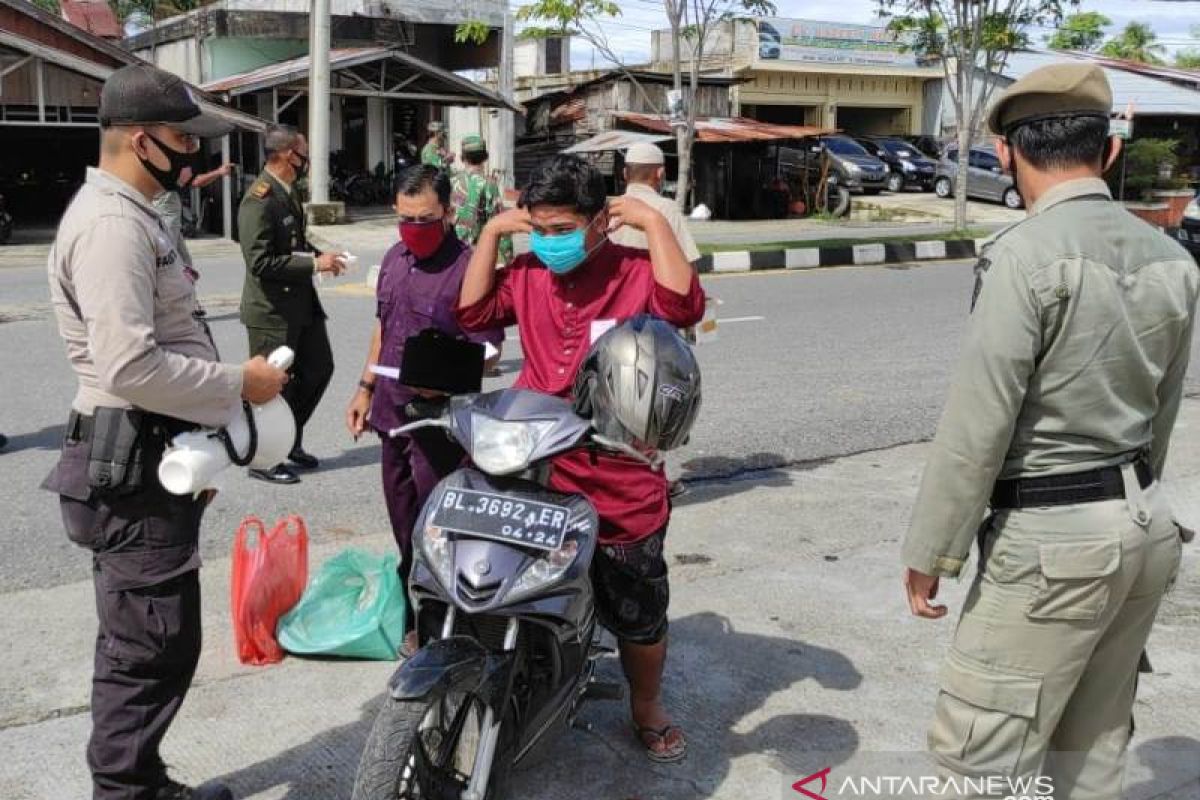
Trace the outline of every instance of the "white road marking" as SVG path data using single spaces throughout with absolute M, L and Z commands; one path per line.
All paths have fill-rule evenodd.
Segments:
M 718 325 L 723 324 L 730 324 L 761 321 L 765 320 L 765 316 L 748 316 L 744 317 L 724 318 L 718 318 L 717 321 Z

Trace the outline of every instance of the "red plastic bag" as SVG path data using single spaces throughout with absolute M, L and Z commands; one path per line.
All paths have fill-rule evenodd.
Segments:
M 307 582 L 308 558 L 308 540 L 306 527 L 302 517 L 294 515 L 279 520 L 269 534 L 259 517 L 248 516 L 239 527 L 234 542 L 231 587 L 231 605 L 238 656 L 241 663 L 262 665 L 280 662 L 285 654 L 275 636 L 278 619 L 299 601 Z

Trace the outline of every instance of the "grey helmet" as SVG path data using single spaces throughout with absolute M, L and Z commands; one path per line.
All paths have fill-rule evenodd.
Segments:
M 642 450 L 667 451 L 686 443 L 701 404 L 701 376 L 699 366 L 690 347 L 670 324 L 644 313 L 627 321 L 604 333 L 592 346 L 577 376 L 574 387 L 576 413 L 591 419 L 597 434 Z

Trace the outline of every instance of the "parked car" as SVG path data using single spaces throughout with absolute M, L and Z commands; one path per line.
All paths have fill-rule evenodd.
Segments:
M 899 138 L 913 145 L 923 154 L 927 157 L 936 160 L 940 159 L 944 146 L 942 141 L 937 137 L 929 135 L 906 135 Z
M 937 169 L 937 162 L 926 157 L 911 144 L 900 139 L 891 137 L 874 136 L 855 138 L 869 153 L 888 165 L 890 172 L 887 181 L 887 189 L 891 192 L 900 192 L 907 186 L 915 186 L 924 191 L 932 191 Z
M 994 150 L 983 147 L 972 147 L 969 156 L 967 183 L 967 193 L 970 198 L 1000 202 L 1010 209 L 1019 209 L 1024 206 L 1024 202 L 1011 176 L 1004 174 L 1001 164 Z M 954 185 L 958 169 L 958 148 L 953 146 L 948 148 L 939 163 L 934 189 L 938 197 L 949 198 L 954 195 Z
M 871 195 L 878 194 L 886 187 L 890 170 L 884 162 L 872 155 L 850 136 L 834 135 L 821 137 L 820 141 L 830 155 L 838 181 L 853 191 L 861 190 L 865 194 Z
M 1176 231 L 1176 235 L 1181 244 L 1188 250 L 1200 266 L 1200 196 L 1187 207 L 1179 229 Z

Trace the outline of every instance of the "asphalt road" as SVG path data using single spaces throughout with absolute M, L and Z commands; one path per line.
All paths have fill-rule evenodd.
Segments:
M 697 349 L 704 369 L 704 407 L 690 446 L 672 459 L 672 473 L 694 480 L 790 464 L 802 464 L 924 439 L 932 435 L 966 315 L 972 275 L 969 263 L 940 263 L 905 268 L 855 268 L 708 278 L 705 289 L 722 300 L 720 339 Z M 44 267 L 33 264 L 0 269 L 0 373 L 5 379 L 0 427 L 11 439 L 0 459 L 0 514 L 7 522 L 0 530 L 0 593 L 85 580 L 89 569 L 87 556 L 64 539 L 55 497 L 36 488 L 52 464 L 74 387 L 48 308 Z M 346 281 L 324 290 L 338 370 L 330 391 L 308 430 L 305 446 L 324 460 L 324 467 L 297 487 L 270 487 L 231 470 L 206 522 L 203 550 L 209 558 L 227 553 L 238 521 L 249 512 L 268 518 L 295 512 L 306 517 L 314 542 L 353 544 L 356 537 L 386 532 L 387 522 L 378 485 L 378 445 L 372 441 L 351 442 L 342 424 L 343 411 L 361 369 L 374 309 L 368 292 L 347 288 Z M 221 351 L 229 361 L 243 359 L 247 345 L 235 312 L 242 266 L 227 253 L 218 258 L 197 257 L 203 276 L 200 286 Z M 519 348 L 512 341 L 506 346 L 503 384 L 519 370 Z M 379 253 L 362 252 L 362 265 L 377 262 Z M 1193 363 L 1192 389 L 1200 377 Z

